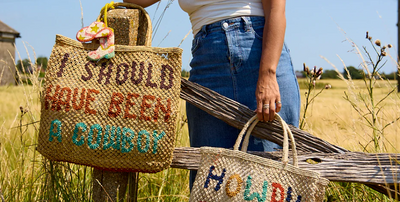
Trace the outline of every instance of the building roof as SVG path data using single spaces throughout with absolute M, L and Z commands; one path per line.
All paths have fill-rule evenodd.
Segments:
M 5 33 L 14 34 L 16 38 L 17 37 L 20 37 L 20 33 L 15 30 L 9 26 L 5 24 L 5 23 L 0 20 L 0 33 Z

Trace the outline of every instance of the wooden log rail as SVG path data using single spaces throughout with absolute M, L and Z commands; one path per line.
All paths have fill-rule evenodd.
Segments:
M 256 114 L 246 106 L 239 103 L 217 93 L 202 86 L 184 79 L 181 79 L 181 92 L 180 97 L 190 103 L 234 127 L 241 129 L 248 120 Z M 293 126 L 289 125 L 292 132 L 295 138 L 297 149 L 303 151 L 330 153 L 340 153 L 349 152 L 349 150 L 339 147 L 312 135 Z M 280 134 L 283 134 L 279 121 L 275 120 L 270 123 L 262 123 L 261 121 L 253 131 L 253 135 L 259 138 L 268 140 L 276 143 L 282 146 L 283 136 Z
M 373 154 L 357 152 L 335 153 L 319 153 L 301 152 L 298 157 L 299 167 L 305 169 L 315 171 L 320 173 L 322 177 L 326 178 L 332 181 L 343 182 L 354 182 L 366 184 L 374 184 L 378 185 L 387 184 L 389 185 L 400 184 L 400 154 Z M 175 148 L 173 161 L 170 167 L 193 170 L 197 170 L 200 164 L 200 148 L 184 147 Z M 248 152 L 255 155 L 279 161 L 281 160 L 282 153 L 278 151 L 274 152 Z
M 321 163 L 311 165 L 303 162 L 298 164 L 300 167 L 318 171 L 325 177 L 333 181 L 358 182 L 365 184 L 375 190 L 392 198 L 400 198 L 400 193 L 397 188 L 399 168 L 397 160 L 399 156 L 388 154 L 364 154 L 365 156 L 360 156 L 362 154 L 353 152 L 325 141 L 295 127 L 290 126 L 296 142 L 297 150 L 305 152 L 317 152 L 305 156 L 301 156 L 301 160 L 309 159 L 316 156 L 316 158 L 321 160 Z M 189 103 L 205 111 L 211 115 L 222 120 L 232 126 L 241 129 L 244 125 L 255 113 L 247 107 L 202 86 L 181 78 L 181 92 L 180 97 Z M 259 123 L 253 130 L 252 135 L 282 145 L 283 141 L 282 130 L 277 120 L 270 123 Z M 179 156 L 178 152 L 183 150 L 178 148 L 174 154 L 174 162 L 171 167 L 179 167 L 178 163 L 181 158 L 191 162 L 191 164 L 180 168 L 194 169 L 198 167 L 194 163 L 199 162 L 199 157 L 196 158 L 196 152 L 183 152 L 186 156 Z M 348 160 L 339 159 L 347 156 Z M 268 158 L 268 152 L 263 156 Z M 341 165 L 332 166 L 339 162 Z M 380 157 L 374 159 L 373 155 Z M 333 158 L 335 155 L 337 159 Z

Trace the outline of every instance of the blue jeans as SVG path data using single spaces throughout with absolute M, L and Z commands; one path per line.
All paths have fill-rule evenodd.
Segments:
M 190 64 L 191 67 L 189 80 L 213 90 L 218 93 L 249 107 L 251 110 L 255 110 L 257 106 L 255 95 L 256 87 L 259 73 L 259 69 L 262 47 L 262 40 L 264 25 L 264 17 L 253 16 L 251 17 L 238 17 L 224 20 L 204 26 L 195 36 L 192 43 L 192 52 L 193 58 Z M 190 141 L 192 147 L 210 146 L 215 147 L 232 148 L 240 130 L 239 130 L 212 116 L 198 108 L 188 103 L 186 107 L 188 122 Z M 282 108 L 279 114 L 287 123 L 298 127 L 300 111 L 300 99 L 299 88 L 288 49 L 284 43 L 276 74 L 281 96 Z M 248 151 L 272 151 L 276 148 L 280 148 L 277 144 L 251 136 Z M 194 180 L 196 171 L 190 173 L 190 188 Z

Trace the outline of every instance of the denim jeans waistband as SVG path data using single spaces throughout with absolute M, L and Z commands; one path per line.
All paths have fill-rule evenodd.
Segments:
M 243 26 L 247 29 L 248 29 L 253 26 L 260 26 L 264 25 L 265 21 L 265 20 L 264 16 L 240 16 L 242 17 L 237 17 L 226 19 L 219 21 L 206 25 L 204 25 L 201 29 L 196 35 L 195 37 L 200 34 L 204 34 L 212 32 L 224 31 L 231 28 Z

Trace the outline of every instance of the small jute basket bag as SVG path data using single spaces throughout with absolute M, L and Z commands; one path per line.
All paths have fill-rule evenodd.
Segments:
M 269 201 L 274 202 L 282 201 L 289 202 L 291 201 L 296 202 L 305 201 L 310 202 L 323 201 L 325 189 L 329 182 L 327 179 L 320 177 L 319 173 L 298 168 L 298 164 L 297 155 L 293 136 L 289 128 L 279 115 L 275 115 L 282 125 L 284 131 L 283 152 L 282 162 L 272 160 L 246 153 L 249 140 L 250 134 L 258 121 L 256 115 L 248 121 L 243 128 L 238 137 L 233 150 L 221 148 L 201 147 L 201 164 L 198 170 L 190 197 L 190 202 L 219 202 L 223 201 L 230 202 L 256 201 L 261 202 Z M 293 155 L 293 165 L 288 164 L 288 155 L 289 151 L 288 135 L 290 136 Z M 241 151 L 239 151 L 239 146 L 242 141 L 243 136 L 250 124 L 251 125 L 243 142 Z
M 175 144 L 175 130 L 180 91 L 181 55 L 183 51 L 179 48 L 161 48 L 151 47 L 151 23 L 148 15 L 143 8 L 131 4 L 115 3 L 116 10 L 122 7 L 139 9 L 142 15 L 146 17 L 145 25 L 139 25 L 139 35 L 145 36 L 145 46 L 137 46 L 115 45 L 115 56 L 110 59 L 102 59 L 96 62 L 88 60 L 88 52 L 97 49 L 99 45 L 82 43 L 60 35 L 56 35 L 56 41 L 49 59 L 41 101 L 41 119 L 37 150 L 50 160 L 70 162 L 115 171 L 147 172 L 152 173 L 168 168 L 172 160 L 172 155 Z

